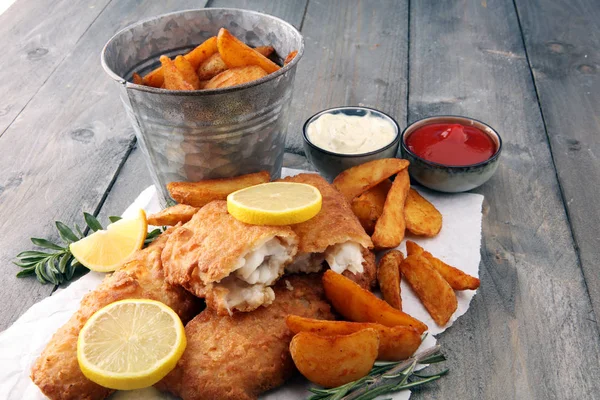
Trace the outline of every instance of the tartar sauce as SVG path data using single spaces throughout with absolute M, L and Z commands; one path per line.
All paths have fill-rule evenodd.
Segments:
M 366 153 L 380 149 L 393 141 L 396 136 L 395 127 L 389 120 L 372 115 L 370 112 L 363 116 L 350 116 L 342 113 L 336 114 L 325 113 L 310 123 L 307 130 L 307 134 L 309 141 L 318 147 L 331 152 L 346 154 L 359 154 Z

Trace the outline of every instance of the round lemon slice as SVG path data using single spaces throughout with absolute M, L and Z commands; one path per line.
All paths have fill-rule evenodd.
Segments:
M 227 207 L 230 214 L 237 219 L 248 224 L 263 225 L 286 225 L 300 223 L 310 219 L 319 213 L 322 205 L 322 197 L 318 189 L 313 186 L 301 183 L 283 182 L 270 182 L 249 187 L 229 194 L 227 198 Z
M 86 323 L 79 334 L 77 345 L 77 358 L 81 370 L 86 377 L 97 384 L 111 389 L 122 390 L 140 389 L 153 385 L 163 378 L 173 369 L 185 350 L 186 344 L 185 330 L 179 317 L 170 307 L 158 301 L 143 299 L 128 299 L 112 303 L 97 311 Z
M 101 272 L 109 272 L 113 271 L 117 268 L 136 251 L 142 248 L 147 234 L 147 222 L 144 210 L 140 210 L 138 216 L 132 219 L 123 219 L 111 224 L 104 230 L 100 230 L 76 242 L 72 243 L 69 247 L 72 254 L 80 263 L 91 270 Z

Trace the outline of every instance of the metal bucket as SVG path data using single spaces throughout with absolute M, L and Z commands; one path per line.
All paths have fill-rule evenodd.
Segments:
M 276 179 L 281 175 L 289 108 L 297 63 L 303 54 L 304 44 L 301 33 L 290 24 L 276 17 L 246 10 L 211 8 L 170 13 L 137 23 L 120 31 L 107 42 L 102 53 L 102 67 L 121 87 L 120 96 L 134 128 L 138 142 L 145 156 L 153 180 L 164 200 L 170 199 L 165 184 L 174 181 L 194 181 L 232 176 L 266 170 Z M 160 65 L 158 58 L 164 54 L 170 57 L 187 52 L 210 37 L 216 35 L 221 27 L 228 29 L 231 33 L 252 47 L 267 45 L 273 46 L 278 56 L 284 58 L 291 51 L 298 50 L 298 54 L 291 63 L 264 78 L 235 87 L 198 91 L 176 91 L 154 88 L 131 83 L 133 71 L 143 75 Z

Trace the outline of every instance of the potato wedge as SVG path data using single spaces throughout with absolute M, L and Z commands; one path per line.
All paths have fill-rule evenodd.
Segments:
M 360 195 L 352 200 L 351 206 L 354 213 L 356 215 L 367 234 L 372 235 L 377 219 L 381 216 L 387 195 L 392 184 L 391 180 L 384 180 L 384 181 Z
M 439 326 L 445 326 L 457 308 L 457 301 L 456 296 L 452 288 L 429 262 L 426 258 L 421 255 L 410 255 L 399 265 L 403 276 L 415 292 L 433 319 Z
M 143 79 L 139 74 L 135 73 L 133 73 L 132 78 L 132 82 L 135 84 L 143 85 Z
M 193 67 L 189 61 L 182 56 L 177 56 L 174 61 L 175 65 L 182 75 L 184 80 L 188 83 L 196 90 L 200 89 L 200 80 Z
M 273 46 L 258 46 L 254 48 L 254 50 L 266 57 L 268 57 L 272 54 L 273 54 L 275 50 Z
M 188 53 L 183 56 L 190 62 L 195 71 L 201 63 L 209 57 L 217 52 L 217 40 L 216 36 L 208 39 Z M 143 77 L 143 85 L 159 88 L 163 87 L 164 81 L 164 72 L 161 66 L 152 71 Z
M 270 182 L 270 174 L 265 170 L 260 172 L 230 178 L 207 180 L 196 182 L 171 182 L 167 184 L 167 188 L 172 198 L 179 203 L 195 207 L 201 207 L 210 202 L 216 200 L 225 200 L 230 193 L 250 186 Z
M 290 344 L 290 351 L 293 361 L 300 372 L 310 381 L 327 388 L 336 387 L 360 379 L 369 373 L 377 357 L 379 344 L 379 335 L 375 329 L 364 329 L 348 335 L 322 336 L 308 332 L 301 332 L 295 335 Z
M 413 234 L 429 237 L 436 236 L 440 231 L 442 227 L 442 215 L 430 202 L 421 196 L 418 192 L 411 188 L 406 199 L 404 213 L 406 225 L 406 229 Z
M 407 168 L 409 164 L 407 160 L 392 158 L 387 159 L 381 159 L 368 162 L 348 169 L 339 174 L 333 181 L 334 187 L 343 194 L 346 199 L 350 202 L 356 197 L 394 175 Z
M 260 67 L 253 65 L 249 66 L 237 68 L 232 68 L 224 71 L 213 78 L 205 85 L 204 89 L 211 89 L 222 88 L 239 85 L 259 79 L 267 75 L 267 73 Z
M 174 226 L 181 222 L 182 223 L 187 223 L 200 208 L 190 206 L 183 204 L 177 204 L 177 205 L 169 207 L 156 213 L 152 214 L 147 217 L 147 221 L 149 225 L 160 226 Z
M 357 284 L 345 277 L 328 269 L 324 274 L 322 279 L 326 296 L 338 312 L 346 318 L 352 321 L 359 322 L 375 322 L 390 327 L 401 325 L 413 327 L 420 334 L 427 330 L 427 326 L 422 322 L 403 312 L 394 308 L 384 301 L 378 298 L 372 293 L 362 288 Z
M 475 290 L 480 286 L 480 280 L 454 267 L 447 264 L 435 257 L 429 252 L 426 251 L 413 241 L 408 240 L 406 241 L 407 253 L 409 255 L 423 255 L 448 283 L 454 290 L 468 290 L 466 289 Z
M 407 168 L 398 173 L 387 196 L 382 213 L 376 223 L 372 237 L 372 240 L 376 249 L 394 248 L 400 245 L 405 234 L 404 206 L 410 187 L 410 181 Z
M 226 65 L 230 68 L 243 67 L 251 65 L 255 65 L 260 67 L 269 74 L 281 69 L 278 65 L 255 50 L 248 46 L 233 35 L 225 28 L 221 28 L 217 37 L 217 45 L 219 53 Z
M 284 65 L 286 65 L 292 61 L 296 56 L 298 52 L 297 50 L 293 50 L 295 51 L 291 51 L 286 57 L 284 61 Z
M 215 53 L 210 57 L 202 63 L 200 65 L 197 70 L 197 73 L 200 80 L 209 80 L 224 71 L 228 69 L 227 65 L 223 61 L 219 53 Z
M 191 83 L 187 82 L 182 72 L 178 69 L 173 61 L 168 57 L 163 55 L 159 58 L 163 68 L 164 80 L 165 88 L 169 90 L 195 90 Z
M 404 258 L 403 254 L 397 250 L 392 250 L 388 252 L 380 259 L 377 272 L 377 278 L 382 295 L 385 301 L 393 307 L 399 310 L 402 310 L 402 304 L 400 284 L 401 280 L 399 266 Z
M 294 315 L 289 315 L 286 320 L 287 327 L 295 334 L 302 332 L 310 332 L 322 336 L 330 336 L 351 334 L 367 328 L 375 329 L 379 335 L 379 346 L 377 359 L 385 361 L 396 361 L 405 359 L 411 356 L 417 349 L 421 343 L 421 336 L 414 328 L 406 326 L 401 326 L 389 327 L 375 323 L 368 323 L 341 321 L 331 321 L 306 318 Z

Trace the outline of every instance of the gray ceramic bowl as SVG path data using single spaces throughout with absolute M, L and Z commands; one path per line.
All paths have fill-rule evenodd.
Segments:
M 311 163 L 325 178 L 331 182 L 339 173 L 347 169 L 360 164 L 377 159 L 386 158 L 392 158 L 396 157 L 400 139 L 400 130 L 396 121 L 388 115 L 380 111 L 366 107 L 354 106 L 344 106 L 324 110 L 310 117 L 305 123 L 303 129 L 303 136 L 305 153 L 308 159 Z M 324 114 L 341 114 L 356 116 L 363 116 L 369 113 L 375 116 L 388 120 L 395 127 L 396 135 L 393 141 L 380 149 L 366 153 L 358 154 L 347 154 L 337 153 L 325 150 L 317 146 L 310 141 L 307 134 L 308 127 L 311 123 Z
M 467 191 L 476 188 L 490 179 L 497 169 L 502 146 L 502 141 L 498 133 L 488 125 L 474 119 L 460 116 L 436 116 L 423 119 L 413 123 L 402 132 L 401 149 L 402 157 L 410 161 L 409 172 L 412 178 L 420 184 L 431 189 L 443 192 L 454 193 Z M 433 123 L 454 123 L 466 126 L 474 126 L 487 134 L 496 145 L 496 152 L 487 160 L 476 164 L 464 166 L 452 166 L 440 164 L 423 159 L 409 150 L 405 140 L 417 129 Z

